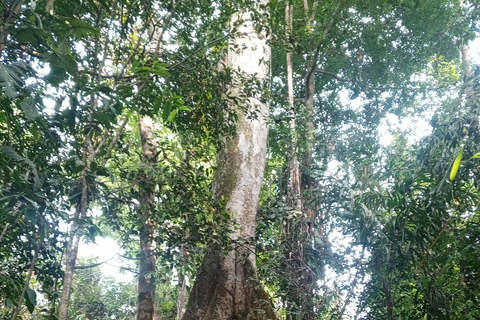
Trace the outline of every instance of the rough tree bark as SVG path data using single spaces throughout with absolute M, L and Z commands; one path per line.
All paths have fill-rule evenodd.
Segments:
M 261 100 L 261 91 L 243 101 L 243 107 L 235 107 L 238 115 L 235 136 L 226 137 L 224 146 L 217 156 L 217 170 L 213 185 L 214 201 L 226 201 L 226 208 L 236 226 L 231 226 L 231 249 L 224 249 L 212 244 L 206 254 L 192 290 L 183 320 L 277 319 L 268 296 L 261 286 L 257 277 L 255 258 L 255 239 L 257 212 L 259 201 L 259 195 L 263 180 L 266 156 L 269 105 Z M 246 10 L 232 16 L 232 25 L 238 24 L 238 31 L 229 45 L 227 67 L 234 71 L 240 71 L 241 76 L 236 77 L 230 89 L 230 94 L 239 97 L 243 90 L 241 78 L 254 78 L 263 84 L 269 77 L 270 48 L 267 44 L 266 30 L 260 31 L 254 24 L 252 11 Z M 256 3 L 256 10 L 261 14 L 268 1 L 263 0 Z
M 151 171 L 154 164 L 154 157 L 156 147 L 153 138 L 153 125 L 151 117 L 139 115 L 138 120 L 142 147 L 143 151 L 141 168 L 139 176 L 139 189 L 140 197 L 139 218 L 141 223 L 140 234 L 140 254 L 138 283 L 137 320 L 153 320 L 155 317 L 155 307 L 154 303 L 155 297 L 155 280 L 156 262 L 154 242 L 153 240 L 155 233 L 152 211 L 154 203 L 155 179 L 152 178 Z

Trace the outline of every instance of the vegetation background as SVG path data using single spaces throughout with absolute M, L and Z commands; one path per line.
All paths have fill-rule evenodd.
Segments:
M 480 113 L 480 67 L 473 51 L 478 50 L 479 0 L 292 0 L 282 1 L 216 0 L 0 0 L 0 319 L 277 319 L 300 320 L 327 319 L 480 319 Z M 105 238 L 116 243 L 103 250 L 100 257 L 80 254 Z M 108 275 L 100 270 L 105 264 L 117 269 Z

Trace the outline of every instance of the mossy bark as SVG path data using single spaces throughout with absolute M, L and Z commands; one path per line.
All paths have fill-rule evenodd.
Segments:
M 270 49 L 267 43 L 265 28 L 254 24 L 253 12 L 245 11 L 233 15 L 232 24 L 238 28 L 236 35 L 230 43 L 226 66 L 238 73 L 229 90 L 229 96 L 236 96 L 241 105 L 236 105 L 238 116 L 235 135 L 226 138 L 224 147 L 217 156 L 217 170 L 213 185 L 214 201 L 226 201 L 226 209 L 231 214 L 234 224 L 231 228 L 231 249 L 224 249 L 217 245 L 211 245 L 205 257 L 194 284 L 183 320 L 230 320 L 277 319 L 268 296 L 262 287 L 257 277 L 255 261 L 255 237 L 260 190 L 262 185 L 266 160 L 266 150 L 268 130 L 268 104 L 262 101 L 261 92 L 270 75 L 269 71 Z M 255 79 L 260 84 L 257 93 L 242 99 L 242 93 L 249 91 L 245 87 L 245 79 Z M 255 8 L 257 12 L 263 11 L 268 1 L 259 1 Z

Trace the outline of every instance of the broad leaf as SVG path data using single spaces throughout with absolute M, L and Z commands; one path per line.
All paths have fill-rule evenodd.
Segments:
M 25 297 L 24 295 L 25 301 L 25 303 L 30 313 L 34 313 L 33 312 L 37 303 L 36 294 L 35 290 L 28 288 L 25 292 Z
M 451 170 L 450 176 L 450 180 L 452 180 L 454 179 L 456 175 L 461 162 L 462 157 L 464 149 L 463 146 L 455 161 Z
M 31 160 L 21 156 L 12 148 L 8 146 L 0 146 L 0 150 L 10 157 L 11 158 L 16 161 L 25 163 L 26 164 L 31 168 L 34 180 L 34 187 L 35 189 L 39 188 L 41 182 L 38 173 L 37 169 L 35 165 Z
M 24 85 L 22 78 L 24 77 L 27 70 L 27 66 L 23 61 L 18 61 L 8 65 L 4 65 L 0 64 L 0 89 L 5 92 L 7 98 L 12 99 L 18 96 L 18 90 Z

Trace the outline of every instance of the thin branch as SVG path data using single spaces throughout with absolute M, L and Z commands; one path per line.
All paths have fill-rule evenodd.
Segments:
M 36 248 L 34 254 L 28 273 L 22 293 L 17 304 L 17 307 L 14 312 L 12 316 L 12 320 L 18 319 L 17 318 L 23 304 L 25 294 L 29 286 L 31 278 L 33 274 L 34 268 L 37 260 L 38 254 L 38 248 Z
M 73 269 L 78 270 L 94 268 L 108 262 L 109 261 L 113 259 L 118 254 L 113 255 L 111 258 L 101 262 L 89 265 L 81 266 L 75 266 L 75 268 Z
M 315 50 L 314 54 L 311 60 L 312 64 L 310 70 L 309 69 L 305 78 L 307 82 L 306 85 L 307 88 L 310 81 L 310 80 L 316 69 L 318 58 L 322 44 L 323 43 L 320 43 Z
M 158 39 L 156 39 L 157 41 L 156 47 L 153 56 L 154 54 L 154 58 L 158 53 L 160 49 L 161 42 L 163 41 L 163 37 L 166 29 L 170 22 L 173 17 L 174 14 L 179 5 L 186 0 L 180 0 L 176 2 L 174 2 L 173 6 L 170 11 L 169 15 L 164 20 L 162 24 L 161 31 Z
M 388 86 L 374 87 L 370 86 L 364 82 L 357 82 L 363 85 L 366 89 L 380 91 L 385 91 L 390 90 L 394 91 L 398 90 L 417 91 L 437 91 L 449 88 L 447 87 L 417 87 L 395 86 Z M 322 74 L 327 75 L 334 78 L 339 81 L 344 82 L 348 82 L 352 83 L 353 81 L 349 79 L 343 78 L 336 74 L 332 72 L 323 70 L 321 69 L 317 69 L 313 72 L 316 74 Z
M 101 74 L 97 72 L 85 70 L 79 70 L 79 73 L 88 74 L 93 76 L 100 77 L 104 79 L 113 79 L 117 80 L 124 79 L 134 79 L 138 77 L 139 76 L 135 74 L 121 75 L 109 75 Z
M 18 200 L 14 206 L 14 211 L 13 218 L 16 219 L 19 212 L 19 209 L 21 204 L 20 200 L 19 202 Z M 10 223 L 6 223 L 6 224 L 4 227 L 0 236 L 0 242 L 2 241 L 11 224 Z
M 217 39 L 211 41 L 206 44 L 195 51 L 179 62 L 173 65 L 166 69 L 169 71 L 174 69 L 188 60 L 199 52 L 203 49 L 213 44 L 221 41 L 230 36 L 230 33 L 228 33 L 228 34 Z
M 124 270 L 129 271 L 137 275 L 139 275 L 139 273 L 137 271 L 127 267 L 121 266 L 119 266 L 113 265 L 109 263 L 104 263 L 112 267 L 117 268 L 121 270 Z
M 105 37 L 103 44 L 103 54 L 102 61 L 100 61 L 98 69 L 97 68 L 98 72 L 97 78 L 100 83 L 101 80 L 101 75 L 105 65 L 105 63 L 107 56 L 109 38 L 109 34 L 108 29 L 111 27 L 112 23 L 114 17 L 115 9 L 117 2 L 116 0 L 113 0 L 111 5 L 110 12 L 110 19 L 108 28 Z
M 111 156 L 111 153 L 119 138 L 121 133 L 122 133 L 129 119 L 129 116 L 127 115 L 121 124 L 120 127 L 118 127 L 109 145 L 105 156 L 101 164 L 102 167 L 105 167 L 106 163 Z
M 313 73 L 318 74 L 322 74 L 330 76 L 334 78 L 339 81 L 346 82 L 351 82 L 351 80 L 344 78 L 343 78 L 332 72 L 326 71 L 321 69 L 317 69 L 313 71 L 315 72 Z
M 137 206 L 138 204 L 132 201 L 126 200 L 121 198 L 115 197 L 113 197 L 109 196 L 111 197 L 106 197 L 106 199 L 115 201 L 126 204 L 131 205 Z
M 143 37 L 139 36 L 137 37 L 137 41 L 131 53 L 124 62 L 123 65 L 123 67 L 120 73 L 120 77 L 123 77 L 125 74 L 127 70 L 127 69 L 137 53 L 138 53 L 140 48 L 142 38 Z M 149 37 L 149 41 L 153 40 L 152 39 L 153 34 Z M 147 23 L 144 25 L 149 25 L 149 24 L 148 20 Z M 143 33 L 145 30 L 146 29 L 143 29 Z
M 448 220 L 448 221 L 444 223 L 440 232 L 435 239 L 426 252 L 424 256 L 417 269 L 417 275 L 423 267 L 425 263 L 428 256 L 429 256 L 430 252 L 441 236 L 446 230 L 450 220 Z
M 39 59 L 43 59 L 44 57 L 45 56 L 41 53 L 31 48 L 26 45 L 20 44 L 12 44 L 10 45 L 35 58 Z
M 107 128 L 102 136 L 102 139 L 93 152 L 93 154 L 91 156 L 92 159 L 96 157 L 101 150 L 101 149 L 105 143 L 108 138 L 109 134 L 109 130 Z

